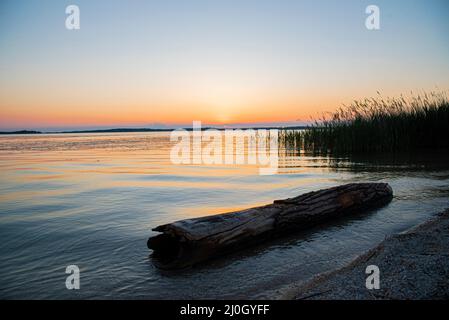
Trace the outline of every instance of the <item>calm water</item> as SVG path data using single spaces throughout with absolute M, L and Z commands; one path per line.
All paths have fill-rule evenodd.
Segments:
M 341 266 L 393 233 L 401 232 L 427 219 L 449 205 L 449 160 L 441 155 L 421 154 L 411 158 L 406 156 L 363 159 L 332 158 L 291 155 L 282 157 L 279 175 L 260 176 L 256 166 L 235 166 L 173 165 L 169 160 L 170 145 L 168 133 L 136 133 L 130 134 L 74 134 L 19 136 L 0 136 L 0 298 L 268 298 L 278 289 L 294 281 L 304 281 L 316 274 Z M 330 224 L 216 260 L 196 268 L 179 272 L 162 272 L 152 265 L 146 243 L 152 227 L 179 219 L 207 215 L 269 203 L 275 199 L 290 197 L 309 191 L 345 183 L 363 181 L 385 181 L 392 185 L 395 195 L 391 204 L 380 210 Z M 70 291 L 65 288 L 65 267 L 73 263 L 81 268 L 81 290 Z

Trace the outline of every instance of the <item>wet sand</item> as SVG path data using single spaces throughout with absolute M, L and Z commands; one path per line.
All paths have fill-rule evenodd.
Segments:
M 403 233 L 395 235 L 387 239 L 343 268 L 317 276 L 309 282 L 300 284 L 293 284 L 279 292 L 278 299 L 346 300 L 409 299 L 449 299 L 449 208 L 431 220 Z M 368 265 L 375 265 L 379 267 L 380 273 L 380 288 L 370 290 L 366 289 L 366 280 L 369 275 L 365 273 Z

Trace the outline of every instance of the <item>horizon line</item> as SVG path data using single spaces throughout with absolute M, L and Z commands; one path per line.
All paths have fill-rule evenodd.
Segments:
M 168 131 L 178 129 L 185 129 L 192 128 L 192 123 L 188 124 L 187 123 L 175 124 L 156 123 L 145 125 L 113 125 L 115 124 L 107 125 L 96 125 L 74 126 L 53 126 L 47 127 L 43 126 L 3 127 L 5 128 L 0 127 L 0 133 L 28 132 L 50 133 L 79 132 L 105 131 L 120 130 L 132 130 L 139 131 L 137 130 L 158 131 Z M 303 127 L 311 124 L 311 121 L 302 121 L 298 120 L 298 121 L 267 122 L 247 123 L 238 123 L 222 124 L 206 123 L 202 124 L 203 127 L 217 129 L 234 129 L 257 128 Z

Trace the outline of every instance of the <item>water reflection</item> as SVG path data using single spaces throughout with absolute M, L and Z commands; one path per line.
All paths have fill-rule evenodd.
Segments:
M 22 136 L 0 136 L 0 298 L 257 298 L 269 296 L 271 291 L 295 281 L 303 281 L 318 273 L 338 267 L 382 240 L 389 234 L 406 230 L 449 205 L 449 157 L 445 154 L 428 152 L 414 155 L 379 155 L 340 157 L 311 155 L 281 146 L 279 150 L 279 174 L 271 176 L 260 176 L 256 165 L 172 165 L 168 155 L 172 144 L 167 133 L 133 133 L 129 134 L 77 134 Z M 359 181 L 385 181 L 392 185 L 395 195 L 393 202 L 384 209 L 338 221 L 258 247 L 248 249 L 226 258 L 212 261 L 195 269 L 173 274 L 162 273 L 153 267 L 148 258 L 146 243 L 152 227 L 175 220 L 237 210 L 339 184 Z M 76 264 L 81 268 L 82 290 L 76 292 L 65 290 L 65 265 Z

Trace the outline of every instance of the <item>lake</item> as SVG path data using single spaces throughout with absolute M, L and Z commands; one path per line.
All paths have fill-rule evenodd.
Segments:
M 274 175 L 260 175 L 256 165 L 175 165 L 170 160 L 170 151 L 173 145 L 167 132 L 143 133 L 52 134 L 0 136 L 0 298 L 62 299 L 89 298 L 155 299 L 188 298 L 271 298 L 281 288 L 295 281 L 305 281 L 317 274 L 342 266 L 391 235 L 409 229 L 449 206 L 449 156 L 435 153 L 409 155 L 354 157 L 313 156 L 280 147 L 279 172 Z M 209 215 L 270 203 L 275 199 L 291 197 L 310 191 L 346 183 L 363 181 L 388 182 L 394 190 L 394 200 L 384 208 L 333 222 L 211 261 L 194 268 L 180 271 L 161 271 L 153 266 L 146 243 L 153 227 L 180 219 Z M 78 265 L 81 272 L 81 290 L 66 290 L 66 265 Z

